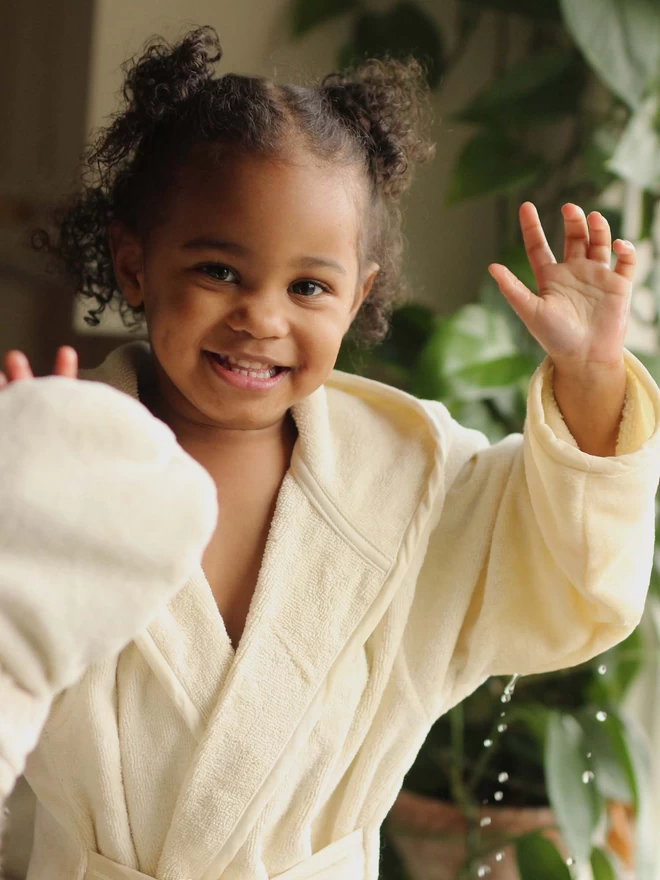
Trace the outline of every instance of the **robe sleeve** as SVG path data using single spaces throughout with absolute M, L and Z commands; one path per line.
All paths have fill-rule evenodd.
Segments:
M 119 652 L 185 584 L 213 534 L 218 513 L 216 487 L 210 475 L 179 446 L 173 432 L 130 396 L 100 383 L 50 376 L 17 382 L 0 391 L 0 823 L 4 822 L 4 804 L 40 737 L 54 697 L 77 681 L 89 665 Z
M 615 457 L 598 457 L 581 452 L 563 420 L 552 393 L 552 365 L 547 358 L 533 376 L 529 391 L 524 431 L 491 445 L 481 433 L 459 426 L 440 403 L 423 402 L 436 417 L 445 454 L 445 491 L 420 572 L 416 602 L 411 612 L 409 653 L 427 651 L 411 663 L 418 672 L 420 696 L 438 694 L 435 715 L 463 699 L 490 676 L 542 673 L 582 663 L 620 642 L 638 625 L 643 611 L 653 560 L 655 529 L 655 496 L 660 476 L 660 391 L 642 364 L 626 350 L 627 390 Z M 445 689 L 438 687 L 438 669 L 444 669 Z

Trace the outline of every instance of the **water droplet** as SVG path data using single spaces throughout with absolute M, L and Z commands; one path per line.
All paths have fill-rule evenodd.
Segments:
M 589 753 L 588 752 L 586 756 L 589 760 L 592 756 L 592 753 L 590 752 Z
M 482 805 L 487 805 L 488 803 L 488 799 L 484 799 L 482 802 Z
M 603 711 L 600 711 L 596 713 L 596 719 L 601 722 L 603 722 L 608 718 L 607 713 Z
M 500 713 L 500 717 L 502 718 L 506 717 L 506 712 L 504 711 Z
M 506 686 L 505 685 L 504 693 L 512 696 L 514 692 L 517 683 L 520 677 L 520 674 L 514 674 Z
M 498 725 L 497 729 L 499 733 L 503 733 L 508 729 L 508 725 L 504 723 L 502 723 Z
M 505 692 L 506 693 L 503 693 L 500 699 L 502 703 L 509 703 L 511 700 L 511 695 Z
M 604 675 L 607 671 L 607 667 L 604 663 L 598 667 L 598 672 L 600 675 Z
M 590 771 L 585 771 L 582 775 L 582 783 L 587 784 L 594 780 L 594 774 L 593 772 L 589 770 Z
M 483 865 L 478 868 L 477 872 L 477 876 L 481 878 L 482 877 L 484 877 L 490 873 L 491 873 L 491 868 L 487 865 Z
M 497 802 L 502 800 L 504 795 L 502 791 L 498 791 L 494 793 L 494 798 Z
M 506 772 L 501 772 L 498 777 L 498 782 L 503 783 L 507 782 L 509 778 L 509 774 Z
M 498 863 L 499 862 L 503 861 L 504 857 L 504 853 L 502 852 L 498 852 L 497 854 L 496 852 L 495 859 Z
M 576 865 L 575 864 L 575 860 L 571 857 L 570 857 L 566 859 L 566 863 L 568 867 Z
M 485 739 L 483 745 L 485 746 L 484 747 L 488 748 L 492 746 L 493 745 L 493 741 L 490 739 Z
M 481 827 L 485 827 L 490 826 L 492 821 L 491 817 L 483 817 L 480 821 L 480 825 Z

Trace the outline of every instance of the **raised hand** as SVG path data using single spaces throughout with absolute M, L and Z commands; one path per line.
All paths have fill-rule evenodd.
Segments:
M 614 455 L 626 388 L 624 348 L 636 262 L 635 250 L 631 243 L 618 239 L 612 247 L 610 227 L 601 213 L 593 212 L 587 217 L 578 205 L 566 204 L 562 209 L 565 236 L 564 263 L 557 262 L 548 244 L 535 206 L 527 201 L 520 209 L 520 220 L 526 251 L 536 281 L 537 296 L 503 265 L 493 264 L 488 268 L 500 290 L 530 332 L 549 355 L 554 365 L 553 385 L 555 397 L 570 431 L 581 449 L 593 455 Z M 614 268 L 609 267 L 613 249 L 617 257 Z
M 10 350 L 4 354 L 5 372 L 0 371 L 0 390 L 11 382 L 34 377 L 28 358 L 20 350 Z M 62 346 L 57 350 L 54 367 L 53 374 L 77 379 L 78 367 L 78 359 L 76 350 L 70 346 Z
M 526 251 L 536 281 L 537 296 L 503 265 L 492 264 L 489 270 L 506 299 L 534 337 L 557 365 L 578 369 L 586 365 L 610 367 L 621 362 L 629 312 L 632 287 L 636 264 L 635 248 L 629 242 L 618 239 L 612 245 L 610 229 L 606 219 L 599 212 L 593 212 L 587 217 L 577 205 L 567 204 L 562 207 L 565 234 L 564 263 L 557 262 L 548 244 L 535 206 L 527 201 L 520 209 L 520 220 Z M 612 248 L 617 256 L 616 267 L 610 268 Z

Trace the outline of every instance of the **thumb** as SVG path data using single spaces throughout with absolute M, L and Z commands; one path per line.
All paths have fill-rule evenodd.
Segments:
M 504 265 L 494 263 L 488 266 L 489 272 L 497 284 L 499 289 L 517 315 L 531 332 L 531 326 L 534 322 L 541 299 L 535 295 Z

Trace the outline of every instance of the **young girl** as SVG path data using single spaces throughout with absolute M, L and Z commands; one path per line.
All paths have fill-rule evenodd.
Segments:
M 63 538 L 43 567 L 48 589 L 26 576 L 22 596 L 35 632 L 21 643 L 9 601 L 0 604 L 25 663 L 0 641 L 5 693 L 42 699 L 20 756 L 20 710 L 10 713 L 4 740 L 14 745 L 14 773 L 24 773 L 39 802 L 29 880 L 274 880 L 378 878 L 380 828 L 432 723 L 492 675 L 540 673 L 586 661 L 628 636 L 641 618 L 652 563 L 655 495 L 660 470 L 660 393 L 642 365 L 623 346 L 635 260 L 633 246 L 617 240 L 612 270 L 610 230 L 603 216 L 565 205 L 565 262 L 555 262 L 532 204 L 522 205 L 521 226 L 539 291 L 536 297 L 501 265 L 490 268 L 503 294 L 549 355 L 530 383 L 526 430 L 491 447 L 483 435 L 455 424 L 444 406 L 332 368 L 345 333 L 373 343 L 383 338 L 392 304 L 400 290 L 401 229 L 397 200 L 409 183 L 413 163 L 429 158 L 421 71 L 415 63 L 366 61 L 349 80 L 333 75 L 309 89 L 211 71 L 221 52 L 213 29 L 198 28 L 173 47 L 157 42 L 127 72 L 124 108 L 87 156 L 98 175 L 63 215 L 56 252 L 98 309 L 118 297 L 124 316 L 145 317 L 150 341 L 120 345 L 99 368 L 76 376 L 75 351 L 60 349 L 55 376 L 36 380 L 19 352 L 5 355 L 8 387 L 0 393 L 0 424 L 17 426 L 5 460 L 32 480 L 35 466 L 59 499 L 45 510 L 41 495 L 16 479 L 6 502 L 27 510 L 16 572 L 41 556 L 41 540 L 51 527 Z M 37 684 L 18 680 L 32 663 Z M 110 615 L 113 636 L 96 643 Z M 9 546 L 8 525 L 1 524 L 0 550 Z M 51 625 L 51 611 L 63 606 L 68 612 Z

